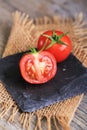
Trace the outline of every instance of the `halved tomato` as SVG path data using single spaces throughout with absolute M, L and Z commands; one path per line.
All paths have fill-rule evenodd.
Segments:
M 23 78 L 28 82 L 34 84 L 39 84 L 44 83 L 50 80 L 55 76 L 57 69 L 56 60 L 53 55 L 48 52 L 44 51 L 41 52 L 31 53 L 29 53 L 24 55 L 21 59 L 19 64 L 20 68 L 20 71 Z

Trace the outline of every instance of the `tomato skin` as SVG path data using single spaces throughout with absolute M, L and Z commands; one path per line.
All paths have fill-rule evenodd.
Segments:
M 21 74 L 25 81 L 29 82 L 27 83 L 36 84 L 40 84 L 45 83 L 50 80 L 55 76 L 57 70 L 57 66 L 55 57 L 51 54 L 49 52 L 43 51 L 41 52 L 40 52 L 36 54 L 29 53 L 24 55 L 20 60 L 19 65 L 20 70 Z
M 62 37 L 61 40 L 62 42 L 66 44 L 67 45 L 65 45 L 55 42 L 55 44 L 53 44 L 50 48 L 46 49 L 43 50 L 45 50 L 53 54 L 56 59 L 57 62 L 61 62 L 65 60 L 70 54 L 72 50 L 72 43 L 70 39 L 67 35 L 66 35 Z M 46 47 L 45 48 L 51 43 L 51 40 L 50 39 L 43 35 L 45 34 L 51 36 L 53 36 L 53 32 L 54 31 L 50 30 L 45 32 L 39 37 L 38 42 L 38 43 L 37 47 L 39 51 L 42 47 L 43 48 L 43 46 L 45 43 L 47 39 L 48 39 L 47 44 L 46 42 Z M 60 31 L 55 31 L 55 32 L 57 35 L 58 36 L 65 33 L 62 32 Z

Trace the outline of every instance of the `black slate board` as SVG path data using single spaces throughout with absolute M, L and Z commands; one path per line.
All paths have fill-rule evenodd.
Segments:
M 50 81 L 44 84 L 40 85 L 33 85 L 28 83 L 21 77 L 19 69 L 19 64 L 18 64 L 21 57 L 24 53 L 21 53 L 13 55 L 3 58 L 4 59 L 0 59 L 0 79 L 4 84 L 7 90 L 13 98 L 18 105 L 22 111 L 27 112 L 35 111 L 36 110 L 52 104 L 57 102 L 62 101 L 71 97 L 87 92 L 87 70 L 77 58 L 71 54 L 68 58 L 68 59 L 58 65 L 58 70 L 56 76 Z

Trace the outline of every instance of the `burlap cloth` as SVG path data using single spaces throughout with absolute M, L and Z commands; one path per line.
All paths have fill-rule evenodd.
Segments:
M 87 66 L 87 28 L 84 28 L 85 24 L 85 23 L 82 18 L 82 14 L 81 14 L 75 19 L 73 19 L 69 18 L 65 19 L 60 16 L 54 16 L 53 18 L 43 17 L 45 18 L 35 19 L 34 21 L 29 18 L 28 19 L 28 15 L 20 13 L 21 12 L 16 12 L 14 15 L 13 25 L 12 28 L 11 33 L 8 40 L 7 44 L 4 51 L 3 56 L 4 57 L 8 55 L 27 50 L 29 50 L 29 47 L 36 46 L 36 42 L 39 35 L 43 32 L 47 30 L 52 29 L 60 30 L 64 32 L 68 32 L 73 44 L 73 54 L 83 63 Z M 3 84 L 1 82 L 0 85 L 0 118 L 6 118 L 8 121 L 16 123 L 21 125 L 24 129 L 31 130 L 35 130 L 40 129 L 40 130 L 44 129 L 44 130 L 48 129 L 49 130 L 53 129 L 61 130 L 62 128 L 65 130 L 70 130 L 70 123 L 79 104 L 83 96 L 83 94 L 61 102 L 57 103 L 31 113 L 25 113 L 20 110 L 14 101 L 6 90 Z

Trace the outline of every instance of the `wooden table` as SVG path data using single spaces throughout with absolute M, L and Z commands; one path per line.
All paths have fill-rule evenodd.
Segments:
M 84 15 L 84 19 L 87 20 L 87 0 L 60 0 L 62 1 L 56 0 L 43 0 L 45 1 L 39 0 L 13 0 L 15 1 L 9 0 L 0 0 L 0 34 L 0 43 L 3 42 L 3 44 L 4 45 L 0 46 L 0 56 L 3 51 L 2 48 L 4 49 L 7 39 L 9 35 L 10 29 L 12 22 L 12 17 L 11 13 L 15 11 L 15 10 L 19 10 L 26 13 L 30 15 L 31 18 L 37 18 L 45 16 L 51 16 L 60 14 L 64 16 L 65 17 L 69 16 L 74 17 L 76 17 L 81 11 Z M 72 122 L 71 123 L 72 130 L 87 130 L 87 95 L 85 95 L 82 102 L 77 110 Z M 0 130 L 21 130 L 18 127 L 7 123 L 6 122 L 5 120 L 0 120 Z M 5 40 L 3 40 L 4 38 L 5 36 Z

